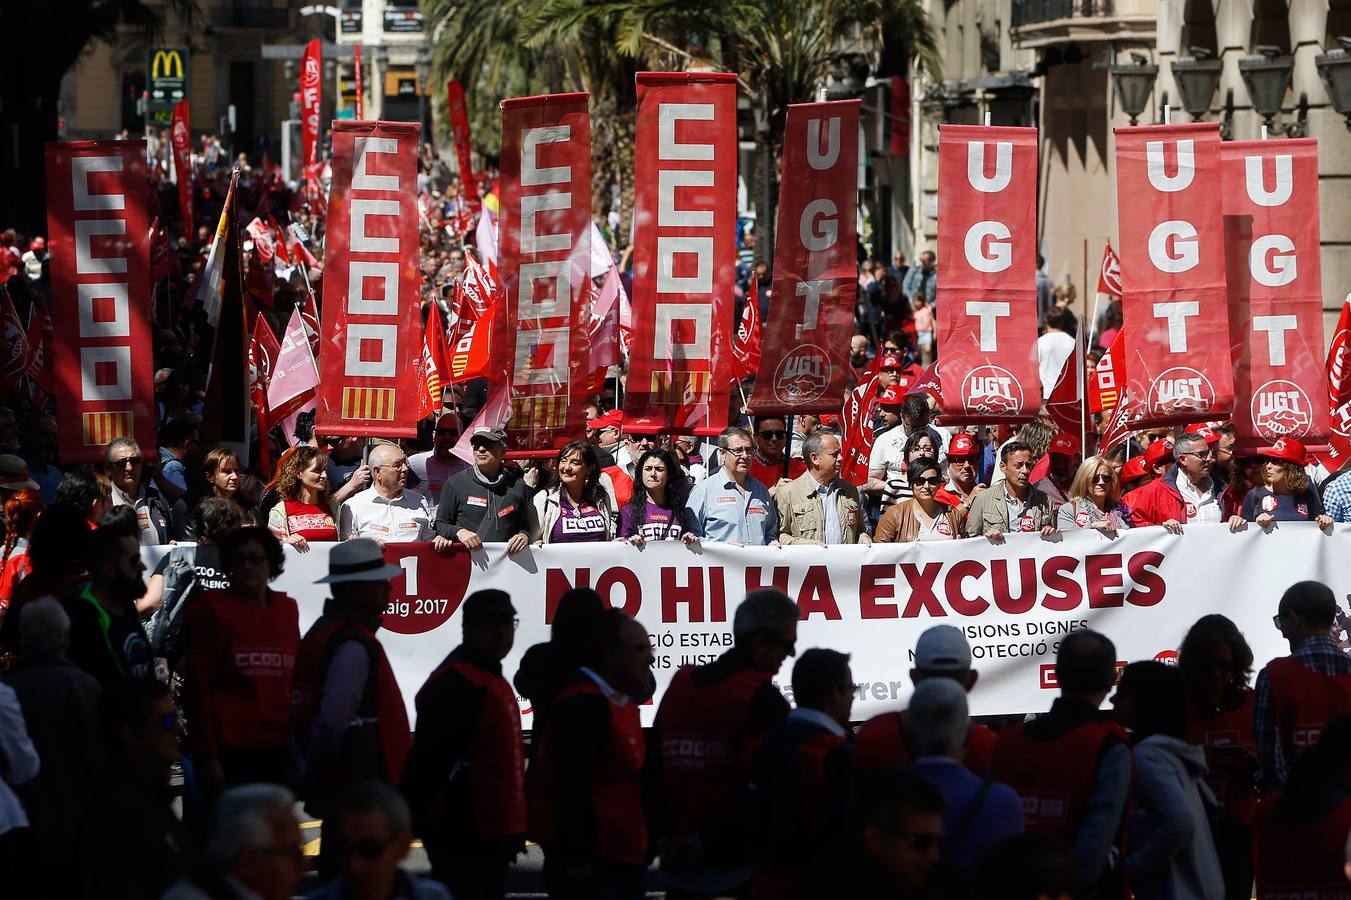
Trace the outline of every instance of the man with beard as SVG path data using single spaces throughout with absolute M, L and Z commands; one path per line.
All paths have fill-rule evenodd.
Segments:
M 126 680 L 155 678 L 149 642 L 134 604 L 145 592 L 144 574 L 145 566 L 140 554 L 140 530 L 132 506 L 115 507 L 106 515 L 90 539 L 89 558 L 89 581 L 76 589 L 65 607 L 71 621 L 71 660 L 91 675 L 105 687 Z

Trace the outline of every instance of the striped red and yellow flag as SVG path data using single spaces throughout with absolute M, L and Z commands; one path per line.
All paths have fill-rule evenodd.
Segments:
M 651 394 L 663 405 L 682 406 L 694 403 L 708 402 L 711 383 L 711 374 L 706 372 L 654 371 L 651 375 Z
M 344 387 L 342 394 L 342 418 L 350 420 L 393 421 L 395 417 L 395 409 L 396 391 L 391 388 L 376 388 Z
M 565 394 L 550 396 L 527 396 L 512 398 L 512 427 L 529 430 L 544 429 L 556 429 L 565 427 L 568 398 Z
M 82 424 L 83 442 L 85 446 L 101 446 L 118 437 L 130 437 L 134 435 L 133 414 L 129 411 L 120 411 L 116 412 L 82 413 Z

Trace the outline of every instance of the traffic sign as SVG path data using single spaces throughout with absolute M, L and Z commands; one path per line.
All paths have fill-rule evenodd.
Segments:
M 150 112 L 171 111 L 177 102 L 187 97 L 188 87 L 190 49 L 186 46 L 152 46 L 147 49 L 147 96 Z

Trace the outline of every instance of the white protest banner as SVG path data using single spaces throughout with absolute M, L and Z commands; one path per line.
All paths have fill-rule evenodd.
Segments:
M 860 720 L 909 702 L 911 653 L 920 632 L 937 623 L 953 624 L 967 633 L 980 679 L 970 698 L 973 716 L 1045 711 L 1055 696 L 1053 666 L 1056 647 L 1068 632 L 1089 626 L 1114 640 L 1120 663 L 1149 659 L 1172 662 L 1188 628 L 1202 615 L 1219 611 L 1234 620 L 1253 648 L 1258 666 L 1289 651 L 1271 620 L 1281 593 L 1297 580 L 1314 579 L 1331 585 L 1346 618 L 1351 590 L 1351 526 L 1338 525 L 1330 536 L 1308 524 L 1283 524 L 1266 534 L 1255 526 L 1234 535 L 1224 525 L 1190 526 L 1178 537 L 1156 527 L 1126 531 L 1114 540 L 1087 529 L 1050 542 L 1015 534 L 999 547 L 981 539 L 871 546 L 741 548 L 718 544 L 650 543 L 643 551 L 622 543 L 533 547 L 511 558 L 496 544 L 477 554 L 437 555 L 428 544 L 389 545 L 385 556 L 405 571 L 394 579 L 391 608 L 380 634 L 409 707 L 426 677 L 460 641 L 459 604 L 471 592 L 493 586 L 511 594 L 521 620 L 514 649 L 503 665 L 509 679 L 528 646 L 549 639 L 548 614 L 568 588 L 586 583 L 639 619 L 652 635 L 659 695 L 643 714 L 649 725 L 661 693 L 682 663 L 709 661 L 730 647 L 735 606 L 749 589 L 777 584 L 803 608 L 796 648 L 827 647 L 850 653 L 857 690 L 853 713 Z M 329 545 L 313 544 L 306 555 L 287 547 L 286 572 L 272 585 L 299 600 L 303 630 L 319 616 L 327 591 L 313 581 L 327 573 Z M 789 696 L 790 658 L 776 681 Z M 145 548 L 150 568 L 166 548 Z M 529 707 L 522 701 L 523 725 L 530 727 Z

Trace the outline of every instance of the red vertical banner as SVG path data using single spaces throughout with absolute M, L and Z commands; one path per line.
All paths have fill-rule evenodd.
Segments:
M 1117 188 L 1124 319 L 1129 325 L 1130 337 L 1124 360 L 1128 391 L 1142 399 L 1143 415 L 1136 427 L 1214 420 L 1228 414 L 1233 406 L 1233 376 L 1230 356 L 1221 196 L 1219 125 L 1214 122 L 1116 129 Z
M 478 216 L 482 211 L 482 205 L 472 167 L 469 124 L 463 86 L 457 80 L 450 80 L 447 86 L 449 119 L 459 165 L 463 194 L 473 213 Z
M 1234 421 L 1239 448 L 1270 446 L 1281 436 L 1291 436 L 1312 447 L 1328 442 L 1328 395 L 1323 358 L 1322 289 L 1320 259 L 1319 198 L 1317 141 L 1313 139 L 1222 143 L 1222 162 L 1230 341 L 1234 375 Z
M 62 461 L 69 464 L 101 461 L 107 441 L 119 436 L 133 436 L 146 454 L 154 453 L 156 414 L 152 381 L 150 306 L 148 195 L 144 141 L 83 141 L 46 144 L 46 163 L 49 247 L 51 256 L 53 340 L 51 344 Z
M 771 303 L 754 391 L 749 404 L 757 414 L 837 413 L 851 380 L 849 353 L 857 291 L 857 180 L 859 100 L 789 105 L 785 133 Z
M 506 304 L 506 327 L 496 332 L 492 357 L 509 365 L 511 416 L 507 425 L 508 451 L 556 451 L 582 432 L 591 373 L 588 363 L 590 312 L 593 297 L 589 278 L 591 179 L 588 95 L 582 92 L 505 100 L 502 104 L 503 128 L 499 217 L 499 262 Z
M 309 172 L 318 160 L 318 145 L 320 129 L 322 88 L 322 47 L 320 39 L 308 41 L 303 55 L 300 73 L 300 88 L 302 111 L 302 144 L 305 164 Z
M 414 123 L 336 121 L 333 126 L 333 177 L 325 242 L 324 291 L 317 431 L 332 435 L 410 437 L 416 434 L 420 393 L 419 378 L 422 335 L 419 310 L 419 245 L 416 180 L 419 125 Z
M 625 400 L 626 430 L 642 433 L 716 434 L 727 424 L 727 395 L 734 379 L 731 339 L 734 297 L 737 155 L 736 124 L 736 76 L 729 73 L 638 73 L 638 108 L 635 175 L 634 326 Z
M 355 116 L 357 120 L 364 120 L 364 106 L 363 75 L 361 53 L 361 45 L 357 44 L 354 48 L 354 72 L 356 103 Z
M 193 172 L 191 162 L 191 138 L 189 101 L 185 99 L 179 101 L 173 110 L 170 134 L 179 199 L 180 209 L 183 220 L 184 235 L 188 241 L 192 240 L 194 231 L 193 208 Z
M 944 263 L 936 294 L 943 362 L 940 406 L 945 423 L 1010 423 L 1028 419 L 1037 414 L 1042 398 L 1038 368 L 1035 294 L 1037 139 L 1034 128 L 942 125 L 939 137 L 939 246 L 944 249 Z

